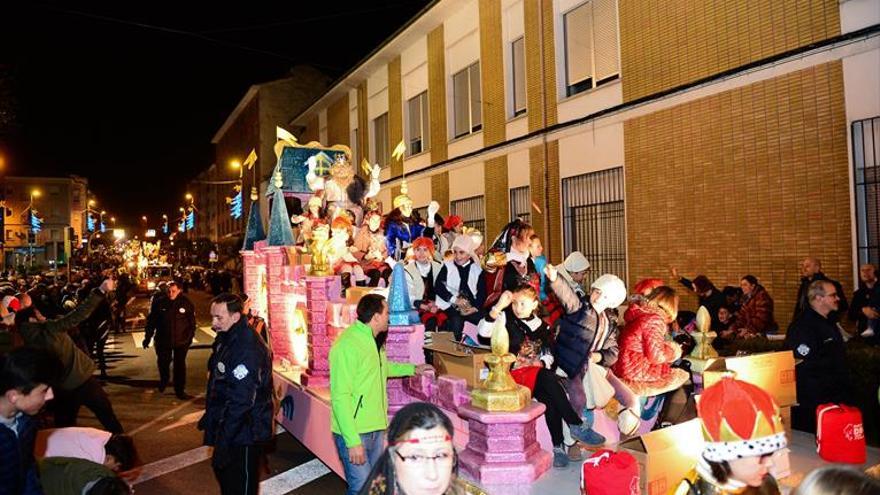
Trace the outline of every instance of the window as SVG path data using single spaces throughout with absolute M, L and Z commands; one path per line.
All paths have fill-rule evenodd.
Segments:
M 429 116 L 427 90 L 409 100 L 407 105 L 408 109 L 408 125 L 407 129 L 408 145 L 408 156 L 416 155 L 429 149 Z
M 567 178 L 562 181 L 563 197 L 563 236 L 566 256 L 576 250 L 582 252 L 591 264 L 590 282 L 600 275 L 606 273 L 614 274 L 622 279 L 626 280 L 626 241 L 625 228 L 623 167 Z
M 477 196 L 453 201 L 450 204 L 450 210 L 452 215 L 457 215 L 461 217 L 465 226 L 478 230 L 482 233 L 485 240 L 485 221 L 484 196 Z
M 619 71 L 617 24 L 617 7 L 616 0 L 591 0 L 571 10 L 563 16 L 566 65 L 566 95 L 570 96 L 591 89 L 618 78 Z
M 524 42 L 524 37 L 520 37 L 512 42 L 511 65 L 512 75 L 511 79 L 512 83 L 512 95 L 513 115 L 517 116 L 526 112 L 526 78 L 525 65 Z
M 458 138 L 480 130 L 482 126 L 481 113 L 480 72 L 480 63 L 476 62 L 465 69 L 453 75 L 454 125 L 454 137 Z
M 880 260 L 880 116 L 874 118 L 857 121 L 852 123 L 853 149 L 853 163 L 855 171 L 855 194 L 857 226 L 857 248 L 859 264 L 872 263 L 876 266 Z
M 375 140 L 374 153 L 374 163 L 378 163 L 382 169 L 390 166 L 390 160 L 388 140 L 388 116 L 387 112 L 373 120 L 374 142 Z
M 522 186 L 510 190 L 510 209 L 511 221 L 519 218 L 527 223 L 531 223 L 530 212 L 530 207 L 531 203 L 530 196 L 530 190 L 529 186 Z

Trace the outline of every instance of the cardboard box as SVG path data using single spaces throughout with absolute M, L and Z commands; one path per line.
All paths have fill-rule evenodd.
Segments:
M 459 344 L 453 341 L 451 332 L 438 332 L 433 334 L 432 343 L 424 346 L 425 349 L 433 352 L 433 363 L 438 375 L 451 375 L 465 379 L 469 388 L 475 387 L 480 381 L 488 376 L 488 369 L 484 363 L 485 358 L 491 351 Z
M 347 303 L 356 305 L 364 295 L 371 293 L 375 288 L 371 287 L 356 287 L 351 287 L 346 290 L 345 298 Z
M 761 388 L 771 394 L 781 408 L 797 404 L 796 395 L 795 362 L 791 351 L 783 351 L 724 358 L 713 363 L 703 372 L 703 388 L 707 388 L 725 376 L 729 376 L 732 372 L 737 379 L 751 383 Z
M 674 492 L 680 482 L 696 464 L 697 460 L 703 449 L 703 439 L 700 420 L 696 418 L 682 423 L 648 433 L 625 441 L 619 444 L 618 449 L 634 456 L 639 464 L 640 470 L 640 493 L 647 495 L 665 495 Z

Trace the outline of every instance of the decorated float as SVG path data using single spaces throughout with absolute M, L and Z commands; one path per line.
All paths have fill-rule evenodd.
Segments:
M 477 349 L 448 341 L 444 334 L 436 334 L 425 347 L 425 330 L 410 302 L 403 266 L 388 259 L 388 266 L 395 266 L 385 287 L 359 287 L 349 259 L 349 224 L 357 225 L 377 207 L 370 201 L 378 190 L 378 170 L 362 163 L 360 176 L 350 164 L 350 151 L 344 146 L 323 147 L 318 143 L 299 144 L 288 134 L 279 130 L 275 171 L 268 192 L 270 202 L 268 232 L 264 232 L 254 189 L 243 250 L 244 289 L 252 302 L 251 310 L 268 321 L 277 394 L 283 401 L 276 421 L 341 477 L 343 469 L 332 441 L 328 355 L 335 338 L 355 320 L 355 304 L 364 293 L 379 291 L 389 298 L 390 315 L 386 349 L 389 360 L 419 364 L 425 362 L 425 348 L 434 351 L 435 370 L 387 382 L 389 415 L 412 401 L 428 401 L 440 407 L 451 419 L 456 431 L 454 438 L 460 457 L 460 472 L 493 493 L 578 493 L 580 462 L 564 470 L 552 470 L 552 443 L 543 417 L 545 406 L 531 399 L 529 390 L 514 383 L 508 370 L 513 357 L 507 353 L 507 336 L 503 324 L 493 329 L 491 350 Z M 654 415 L 647 414 L 626 436 L 620 433 L 615 406 L 603 410 L 597 408 L 594 428 L 606 437 L 610 447 L 629 451 L 640 462 L 640 492 L 652 495 L 669 493 L 695 464 L 704 443 L 697 419 L 652 431 Z M 712 354 L 705 316 L 701 313 L 699 343 L 691 359 L 698 372 L 697 386 L 734 374 L 771 392 L 786 414 L 794 402 L 794 364 L 788 352 L 724 360 Z M 777 478 L 791 476 L 792 484 L 820 462 L 815 456 L 810 436 L 795 431 L 790 448 L 779 460 Z M 345 230 L 343 246 L 333 241 L 340 229 Z M 876 463 L 880 457 L 876 449 L 869 449 L 870 460 Z M 464 331 L 476 337 L 473 326 Z M 395 198 L 395 208 L 406 202 Z M 364 222 L 361 228 L 376 231 Z

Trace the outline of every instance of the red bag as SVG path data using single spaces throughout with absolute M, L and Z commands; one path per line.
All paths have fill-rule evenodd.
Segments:
M 820 457 L 824 460 L 831 462 L 862 464 L 866 462 L 866 443 L 861 412 L 858 408 L 842 404 L 822 404 L 816 409 L 817 421 L 817 450 Z
M 581 495 L 639 495 L 639 467 L 637 461 L 631 454 L 624 452 L 616 452 L 606 449 L 602 449 L 597 451 L 583 463 L 581 470 Z

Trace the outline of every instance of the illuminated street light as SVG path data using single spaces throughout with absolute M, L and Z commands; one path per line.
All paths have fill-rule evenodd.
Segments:
M 96 205 L 96 201 L 94 199 L 90 199 L 88 202 L 88 206 L 90 207 L 94 207 Z
M 190 201 L 194 200 L 193 199 L 193 197 L 191 193 L 186 193 L 185 198 L 186 199 Z
M 146 222 L 147 220 L 147 215 L 146 217 L 145 215 L 141 217 L 142 221 Z
M 234 169 L 240 169 L 241 167 L 241 162 L 237 160 L 233 160 L 230 162 L 230 166 Z

